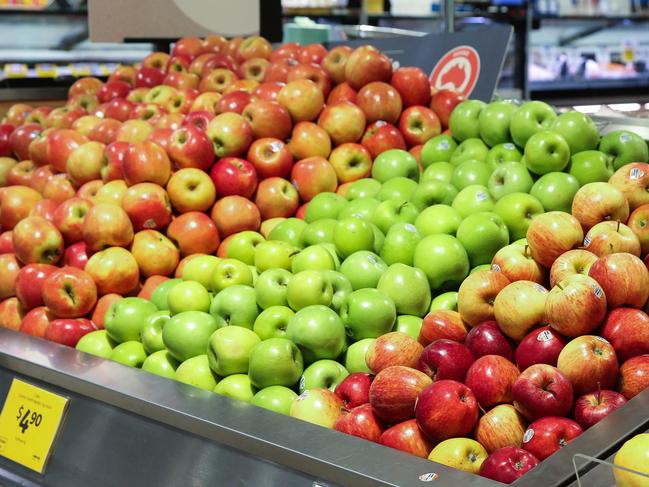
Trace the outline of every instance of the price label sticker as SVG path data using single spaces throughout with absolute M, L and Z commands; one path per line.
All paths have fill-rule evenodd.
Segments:
M 68 404 L 68 398 L 53 393 L 17 379 L 13 379 L 0 416 L 0 455 L 37 472 L 42 473 L 50 455 L 53 443 L 60 429 L 63 417 Z

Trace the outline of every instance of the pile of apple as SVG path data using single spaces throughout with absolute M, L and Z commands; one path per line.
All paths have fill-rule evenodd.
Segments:
M 0 325 L 417 455 L 504 482 L 513 481 L 649 384 L 649 317 L 643 312 L 649 292 L 649 272 L 640 258 L 649 254 L 649 158 L 646 142 L 628 130 L 602 136 L 590 118 L 574 111 L 558 115 L 545 103 L 480 102 L 443 90 L 432 93 L 428 77 L 418 68 L 394 68 L 386 56 L 367 45 L 359 48 L 285 45 L 275 50 L 261 37 L 227 40 L 217 37 L 179 40 L 171 54 L 153 53 L 138 67 L 121 67 L 105 82 L 87 77 L 72 85 L 66 106 L 55 109 L 14 105 L 0 128 Z

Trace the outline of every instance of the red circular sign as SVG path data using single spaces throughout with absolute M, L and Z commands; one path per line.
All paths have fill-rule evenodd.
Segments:
M 430 75 L 431 84 L 437 89 L 450 89 L 457 92 L 466 97 L 470 95 L 474 88 L 480 73 L 480 58 L 476 50 L 472 46 L 463 45 L 452 49 L 445 54 L 436 65 Z

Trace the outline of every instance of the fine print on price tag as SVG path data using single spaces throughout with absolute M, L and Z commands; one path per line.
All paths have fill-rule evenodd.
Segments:
M 17 379 L 13 379 L 0 416 L 0 455 L 5 457 L 39 473 L 43 473 L 45 466 L 50 455 L 53 443 L 59 431 L 68 403 L 68 398 L 50 392 L 41 388 Z

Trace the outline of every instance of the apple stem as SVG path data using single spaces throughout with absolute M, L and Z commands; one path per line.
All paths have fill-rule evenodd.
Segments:
M 560 290 L 564 290 L 564 289 L 561 285 L 561 284 L 557 282 L 556 284 L 557 288 L 558 286 Z
M 398 207 L 397 212 L 399 213 L 408 205 L 408 201 L 405 201 Z
M 525 257 L 529 257 L 529 245 L 526 244 L 524 247 L 524 255 Z
M 619 232 L 621 223 L 619 219 L 617 222 L 617 226 L 616 231 Z

